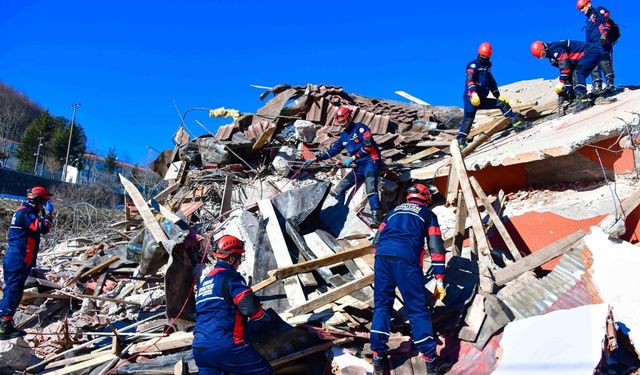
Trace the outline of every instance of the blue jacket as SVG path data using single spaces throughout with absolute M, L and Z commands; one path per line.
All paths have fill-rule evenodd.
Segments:
M 586 33 L 586 43 L 591 44 L 599 48 L 602 47 L 603 39 L 606 42 L 609 29 L 611 25 L 609 19 L 610 13 L 606 8 L 600 7 L 592 7 L 586 17 L 587 17 L 584 28 Z
M 317 156 L 317 160 L 327 160 L 337 155 L 345 148 L 348 155 L 354 157 L 356 166 L 360 166 L 373 162 L 382 162 L 382 157 L 380 151 L 374 140 L 370 129 L 365 125 L 361 123 L 355 123 L 351 122 L 342 132 L 338 140 L 326 151 L 320 152 Z
M 500 96 L 497 84 L 491 72 L 492 67 L 492 63 L 489 61 L 484 62 L 479 59 L 475 59 L 468 64 L 466 68 L 465 90 L 464 95 L 471 97 L 474 92 L 478 94 L 482 98 L 486 98 L 491 91 L 496 99 Z
M 374 242 L 376 256 L 385 256 L 402 258 L 414 264 L 418 264 L 422 268 L 425 251 L 425 238 L 431 255 L 433 271 L 437 278 L 444 278 L 445 266 L 445 251 L 437 216 L 424 204 L 408 202 L 399 205 L 387 214 L 379 228 L 378 233 Z
M 245 344 L 244 337 L 247 319 L 257 320 L 263 318 L 264 312 L 258 300 L 243 278 L 228 262 L 218 261 L 215 266 L 206 276 L 201 278 L 196 295 L 196 323 L 194 333 L 193 347 L 208 348 L 219 346 L 229 346 Z
M 583 57 L 594 47 L 583 42 L 572 40 L 565 40 L 561 41 L 547 43 L 547 57 L 553 66 L 560 68 L 560 82 L 565 83 L 570 81 L 572 71 L 573 71 Z
M 16 211 L 12 217 L 7 238 L 8 244 L 8 251 L 19 251 L 24 257 L 24 261 L 25 265 L 30 266 L 34 265 L 39 247 L 40 239 L 40 235 L 48 233 L 51 227 L 51 219 L 47 217 L 40 217 L 35 206 L 25 201 L 21 205 Z

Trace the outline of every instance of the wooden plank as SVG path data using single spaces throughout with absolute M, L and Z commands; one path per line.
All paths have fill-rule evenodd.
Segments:
M 445 148 L 449 146 L 449 142 L 447 141 L 443 141 L 437 140 L 435 141 L 422 141 L 417 143 L 416 146 L 419 147 L 430 147 Z
M 164 200 L 164 199 L 180 187 L 181 186 L 177 183 L 173 183 L 163 190 L 156 195 L 153 199 L 160 201 Z
M 193 342 L 193 332 L 176 331 L 168 336 L 158 339 L 156 338 L 147 340 L 133 345 L 129 350 L 130 354 L 142 352 L 159 352 L 191 346 Z
M 113 256 L 88 270 L 82 273 L 79 277 L 79 279 L 89 276 L 102 271 L 103 270 L 107 268 L 114 263 L 115 263 L 121 259 L 117 256 Z
M 539 266 L 565 253 L 575 246 L 577 242 L 581 240 L 586 234 L 583 230 L 579 230 L 533 253 L 510 265 L 500 270 L 495 273 L 496 283 L 499 286 L 503 285 L 510 281 L 514 280 L 522 274 Z
M 491 220 L 503 239 L 508 249 L 512 256 L 516 261 L 522 259 L 522 257 L 517 247 L 513 241 L 500 217 L 493 207 L 489 199 L 482 189 L 476 178 L 472 176 L 469 180 L 473 188 L 483 204 Z
M 67 366 L 62 369 L 46 373 L 52 375 L 63 375 L 68 374 L 84 369 L 96 366 L 103 363 L 107 362 L 116 357 L 113 353 L 108 353 L 99 356 L 95 358 L 85 361 L 69 366 Z
M 354 292 L 360 289 L 370 285 L 373 283 L 374 276 L 373 272 L 359 279 L 352 281 L 310 300 L 307 302 L 289 309 L 287 312 L 294 315 L 303 314 L 309 312 L 326 305 Z
M 458 192 L 457 204 L 458 204 L 456 216 L 456 224 L 454 228 L 454 232 L 452 244 L 452 256 L 460 256 L 462 251 L 464 238 L 465 238 L 466 226 L 466 221 L 468 214 L 467 208 L 461 191 Z
M 441 151 L 441 147 L 431 147 L 414 154 L 399 160 L 395 163 L 402 164 L 407 164 L 415 162 Z
M 354 340 L 353 336 L 345 338 L 338 339 L 308 348 L 298 352 L 290 354 L 275 360 L 270 361 L 270 365 L 273 367 L 278 367 L 288 363 L 318 352 L 324 351 L 329 349 L 334 346 L 337 346 L 345 344 Z
M 93 300 L 97 300 L 122 304 L 127 304 L 131 305 L 140 306 L 139 302 L 130 301 L 126 301 L 123 299 L 118 299 L 96 296 L 84 294 L 80 294 L 62 291 L 56 292 L 62 294 L 46 293 L 33 293 L 27 292 L 23 294 L 23 298 L 42 298 L 65 299 L 74 298 L 80 300 L 86 299 Z
M 224 217 L 227 216 L 231 209 L 231 201 L 233 190 L 233 176 L 226 176 L 220 212 L 220 216 Z
M 184 161 L 177 161 L 171 163 L 163 179 L 168 181 L 175 180 L 177 183 L 179 179 L 180 180 L 185 170 L 186 166 L 186 162 Z
M 258 206 L 264 220 L 266 220 L 266 230 L 272 250 L 274 254 L 276 262 L 279 268 L 293 265 L 293 263 L 274 208 L 270 200 L 266 199 L 258 202 Z M 304 303 L 306 300 L 300 281 L 297 277 L 284 278 L 284 286 L 290 306 L 295 306 Z
M 277 128 L 275 124 L 272 124 L 264 131 L 256 141 L 252 147 L 253 152 L 254 151 L 260 149 L 270 141 Z
M 481 145 L 488 140 L 494 135 L 499 132 L 505 129 L 511 124 L 511 120 L 507 118 L 503 117 L 492 123 L 490 127 L 477 135 L 472 143 L 467 146 L 462 152 L 462 156 L 467 156 Z
M 142 217 L 146 227 L 150 232 L 156 241 L 164 247 L 164 243 L 168 240 L 167 236 L 155 218 L 144 199 L 136 187 L 127 179 L 123 175 L 119 174 L 120 179 L 125 189 L 133 201 L 134 204 Z

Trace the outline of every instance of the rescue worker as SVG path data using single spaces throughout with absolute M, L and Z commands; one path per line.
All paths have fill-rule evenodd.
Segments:
M 522 120 L 512 109 L 508 101 L 505 97 L 501 96 L 496 82 L 491 71 L 492 65 L 490 59 L 492 55 L 492 47 L 490 43 L 484 42 L 479 46 L 477 58 L 467 64 L 466 71 L 465 88 L 463 96 L 464 108 L 464 117 L 460 126 L 457 138 L 461 149 L 465 148 L 467 144 L 467 139 L 476 115 L 477 109 L 500 109 L 503 115 L 511 120 L 511 125 L 514 130 L 519 131 L 525 130 L 530 124 Z M 488 93 L 492 93 L 495 98 L 488 98 Z
M 374 267 L 374 307 L 370 338 L 373 354 L 374 375 L 384 374 L 388 367 L 387 344 L 390 334 L 391 315 L 396 286 L 401 293 L 411 326 L 413 342 L 426 361 L 427 374 L 443 374 L 451 364 L 442 361 L 436 354 L 436 343 L 427 306 L 427 292 L 424 286 L 423 263 L 425 252 L 424 244 L 426 239 L 436 283 L 434 295 L 441 302 L 446 294 L 444 286 L 445 266 L 445 250 L 437 217 L 428 207 L 431 200 L 431 195 L 427 186 L 418 182 L 407 190 L 406 203 L 401 204 L 388 213 L 381 225 L 374 241 L 375 262 Z
M 536 41 L 531 44 L 530 49 L 533 56 L 541 59 L 548 58 L 551 64 L 560 69 L 559 84 L 554 88 L 560 100 L 575 93 L 576 101 L 573 113 L 581 111 L 589 107 L 591 103 L 587 95 L 586 78 L 592 71 L 594 67 L 598 64 L 600 53 L 596 48 L 589 44 L 583 42 L 571 40 L 564 40 L 562 41 L 546 43 L 540 41 Z
M 586 37 L 586 43 L 595 47 L 600 53 L 599 58 L 599 62 L 591 73 L 593 86 L 591 91 L 595 94 L 604 96 L 613 94 L 615 90 L 614 80 L 615 76 L 613 69 L 613 42 L 609 37 L 609 33 L 612 22 L 610 19 L 610 13 L 606 8 L 593 6 L 590 0 L 578 0 L 576 6 L 586 17 L 585 27 Z M 603 74 L 606 80 L 606 85 L 603 91 L 602 86 L 603 82 L 602 77 Z
M 269 364 L 252 346 L 246 343 L 244 337 L 247 319 L 255 321 L 268 319 L 260 303 L 239 272 L 237 272 L 245 252 L 243 241 L 231 235 L 223 235 L 216 243 L 214 255 L 217 260 L 213 269 L 205 275 L 201 275 L 196 296 L 196 320 L 193 344 L 193 354 L 201 375 L 222 375 L 226 374 L 243 375 L 261 375 L 274 374 Z
M 41 235 L 49 232 L 51 228 L 52 218 L 54 207 L 50 200 L 52 196 L 45 187 L 36 186 L 27 191 L 26 199 L 12 216 L 7 238 L 8 245 L 3 262 L 4 282 L 5 286 L 0 304 L 0 341 L 24 336 L 25 332 L 14 327 L 13 322 L 13 317 L 22 298 L 25 282 L 36 262 Z
M 313 159 L 306 160 L 303 166 L 308 167 L 312 162 L 330 159 L 345 149 L 349 156 L 343 163 L 346 168 L 355 168 L 344 177 L 336 187 L 334 193 L 337 200 L 343 201 L 347 190 L 360 181 L 364 181 L 368 200 L 372 214 L 372 222 L 377 226 L 380 222 L 380 202 L 378 194 L 378 178 L 382 163 L 382 157 L 379 149 L 373 138 L 371 130 L 365 124 L 353 122 L 351 109 L 343 106 L 338 109 L 335 115 L 335 121 L 344 128 L 338 140 L 328 150 L 315 154 Z

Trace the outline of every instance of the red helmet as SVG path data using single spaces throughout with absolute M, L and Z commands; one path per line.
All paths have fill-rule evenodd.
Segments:
M 545 44 L 541 41 L 534 41 L 530 46 L 530 50 L 533 56 L 537 58 L 542 58 L 546 57 L 546 48 Z
M 27 192 L 27 199 L 32 200 L 36 200 L 40 199 L 44 201 L 48 201 L 52 196 L 45 187 L 38 186 L 30 188 Z
M 588 4 L 592 2 L 589 0 L 578 0 L 576 4 L 576 8 L 579 10 L 581 10 Z
M 490 58 L 492 55 L 492 48 L 491 44 L 487 42 L 484 42 L 479 46 L 478 51 L 478 55 L 482 56 L 480 57 Z
M 414 200 L 418 200 L 422 201 L 426 205 L 430 204 L 431 200 L 431 194 L 429 189 L 426 185 L 421 183 L 418 183 L 411 186 L 407 191 L 407 201 Z
M 241 255 L 245 253 L 244 246 L 244 242 L 234 236 L 230 235 L 225 235 L 216 241 L 216 246 L 214 252 L 215 257 L 224 259 L 233 254 L 237 254 Z
M 352 113 L 351 109 L 343 106 L 338 109 L 334 117 L 336 122 L 341 125 L 346 125 L 350 121 Z

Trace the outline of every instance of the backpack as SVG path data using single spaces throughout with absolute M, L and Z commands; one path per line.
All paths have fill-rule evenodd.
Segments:
M 609 19 L 609 24 L 610 22 L 609 31 L 607 37 L 608 40 L 611 44 L 615 44 L 621 36 L 621 32 L 619 27 L 610 17 Z

